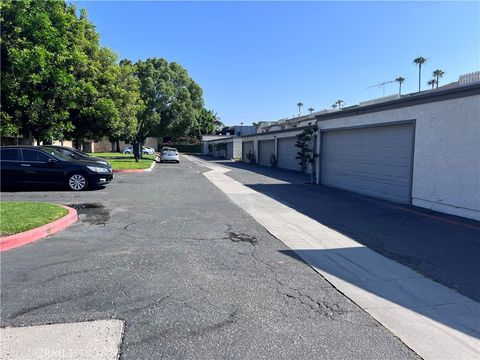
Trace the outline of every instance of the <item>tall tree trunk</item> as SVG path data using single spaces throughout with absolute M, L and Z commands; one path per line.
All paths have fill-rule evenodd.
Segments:
M 116 143 L 116 152 L 121 152 L 120 147 L 120 142 L 117 138 Z
M 75 146 L 77 150 L 82 151 L 83 149 L 82 138 L 78 137 L 77 137 L 76 141 Z
M 419 64 L 419 90 L 418 90 L 420 93 L 421 89 L 421 64 Z
M 28 141 L 29 145 L 33 145 L 34 143 L 33 134 L 32 136 L 32 132 L 29 128 L 28 133 Z

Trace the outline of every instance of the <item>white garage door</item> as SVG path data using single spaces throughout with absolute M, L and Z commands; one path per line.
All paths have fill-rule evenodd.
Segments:
M 259 164 L 265 166 L 271 166 L 271 156 L 275 154 L 275 140 L 264 140 L 258 142 Z
M 245 162 L 249 162 L 248 158 L 247 156 L 249 152 L 254 153 L 254 142 L 252 141 L 242 142 L 242 161 Z
M 292 137 L 288 138 L 282 138 L 278 139 L 277 158 L 278 156 L 277 163 L 279 168 L 301 171 L 301 167 L 299 163 L 299 159 L 295 158 L 299 149 L 295 145 L 297 140 L 296 137 Z
M 410 203 L 413 141 L 413 124 L 408 124 L 384 126 L 325 132 L 322 138 L 322 183 L 326 185 L 345 189 L 402 203 Z
M 226 155 L 226 159 L 229 160 L 233 158 L 233 142 L 229 142 L 228 144 L 227 142 Z

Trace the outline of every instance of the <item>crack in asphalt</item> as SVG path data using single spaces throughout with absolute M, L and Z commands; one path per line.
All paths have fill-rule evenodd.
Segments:
M 8 316 L 9 320 L 12 320 L 21 316 L 28 314 L 37 310 L 41 309 L 66 302 L 83 297 L 86 297 L 94 294 L 98 294 L 98 290 L 91 290 L 86 292 L 76 293 L 69 296 L 64 296 L 45 302 L 39 304 L 34 306 L 28 307 L 24 309 L 14 312 Z
M 72 275 L 80 274 L 84 274 L 101 270 L 109 269 L 106 267 L 103 267 L 99 268 L 95 268 L 78 270 L 70 271 L 66 272 L 56 275 L 53 276 L 43 280 L 41 280 L 41 283 L 46 283 L 66 277 Z
M 229 326 L 230 326 L 236 323 L 238 318 L 238 315 L 236 311 L 234 311 L 229 314 L 227 318 L 221 321 L 214 323 L 214 324 L 203 327 L 198 330 L 196 330 L 189 332 L 190 335 L 197 336 L 202 336 L 208 333 L 217 331 Z
M 233 242 L 245 242 L 254 245 L 257 243 L 257 239 L 254 237 L 244 233 L 242 233 L 228 232 L 226 237 L 222 239 L 227 239 Z

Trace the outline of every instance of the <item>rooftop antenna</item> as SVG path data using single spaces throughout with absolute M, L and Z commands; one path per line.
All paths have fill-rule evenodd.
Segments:
M 396 82 L 396 80 L 391 80 L 393 81 L 387 81 L 376 84 L 369 87 L 367 89 L 375 87 L 378 89 L 378 88 L 382 87 L 383 93 L 383 98 L 385 95 L 385 85 L 387 84 Z

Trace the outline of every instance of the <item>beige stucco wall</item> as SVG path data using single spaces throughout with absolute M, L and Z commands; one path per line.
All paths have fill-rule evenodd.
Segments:
M 319 130 L 411 120 L 415 120 L 415 139 L 412 188 L 412 204 L 423 207 L 447 213 L 480 220 L 480 95 L 454 99 L 372 113 L 329 120 L 318 121 Z

